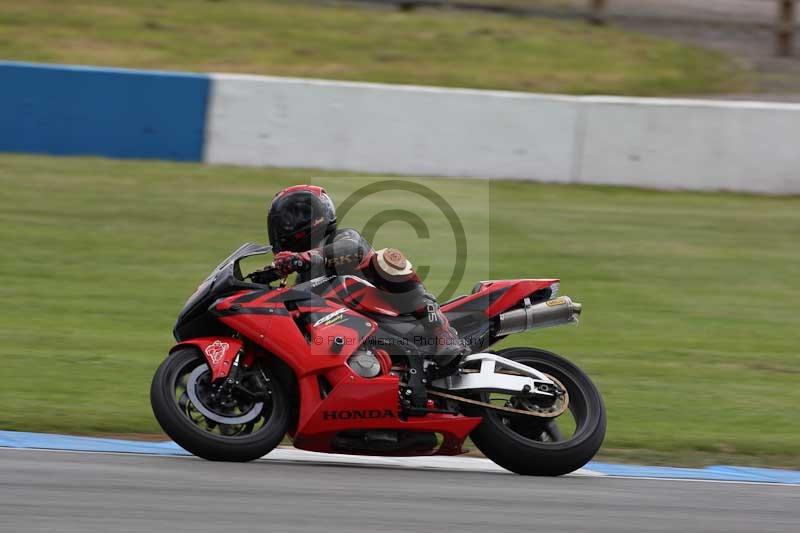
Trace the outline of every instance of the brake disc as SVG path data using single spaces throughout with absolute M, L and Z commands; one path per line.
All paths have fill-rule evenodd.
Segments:
M 200 399 L 197 394 L 197 388 L 200 377 L 209 371 L 205 365 L 200 365 L 194 370 L 189 375 L 186 386 L 186 391 L 194 407 L 208 419 L 220 424 L 235 425 L 248 423 L 258 418 L 264 406 L 264 402 L 256 402 L 246 413 L 236 416 L 226 416 L 209 409 Z

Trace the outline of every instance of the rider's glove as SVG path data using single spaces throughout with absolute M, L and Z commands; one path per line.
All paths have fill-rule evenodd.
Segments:
M 301 272 L 307 270 L 311 264 L 311 251 L 308 251 L 299 253 L 286 251 L 282 251 L 277 253 L 274 257 L 273 266 L 276 272 L 285 277 L 294 272 Z

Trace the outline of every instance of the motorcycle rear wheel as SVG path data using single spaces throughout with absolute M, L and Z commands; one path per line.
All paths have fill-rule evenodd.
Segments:
M 201 394 L 209 389 L 208 383 L 210 374 L 204 356 L 195 348 L 181 348 L 169 355 L 159 367 L 154 376 L 151 386 L 151 406 L 155 416 L 165 433 L 184 449 L 197 456 L 214 461 L 246 462 L 260 458 L 270 452 L 280 443 L 286 432 L 289 424 L 289 403 L 288 396 L 278 380 L 271 376 L 266 368 L 262 368 L 265 379 L 258 382 L 265 385 L 268 398 L 262 401 L 241 399 L 226 412 L 208 405 L 196 406 L 193 402 L 201 402 Z M 189 385 L 197 389 L 188 394 Z
M 510 416 L 502 412 L 475 406 L 464 406 L 465 413 L 472 416 L 480 416 L 484 419 L 469 437 L 484 455 L 499 465 L 511 471 L 522 475 L 559 476 L 575 471 L 592 459 L 601 446 L 606 430 L 606 413 L 600 393 L 587 375 L 567 360 L 553 353 L 533 348 L 510 348 L 496 352 L 501 356 L 532 367 L 555 378 L 562 383 L 569 393 L 569 412 L 574 420 L 572 433 L 565 438 L 555 425 L 555 420 L 523 415 Z M 486 403 L 491 401 L 491 394 L 481 393 L 474 398 Z

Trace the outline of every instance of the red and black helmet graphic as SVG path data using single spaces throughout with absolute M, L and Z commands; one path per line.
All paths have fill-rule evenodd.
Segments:
M 330 197 L 322 187 L 309 185 L 296 185 L 282 190 L 276 194 L 271 203 L 268 215 L 268 230 L 269 240 L 275 252 L 282 251 L 300 252 L 316 248 L 336 229 L 336 215 L 334 205 Z

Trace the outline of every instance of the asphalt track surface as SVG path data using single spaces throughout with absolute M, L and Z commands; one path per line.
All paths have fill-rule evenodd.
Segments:
M 191 457 L 180 457 L 0 449 L 0 532 L 205 532 L 234 531 L 307 532 L 456 531 L 463 532 L 566 531 L 631 532 L 654 531 L 792 531 L 800 531 L 800 487 L 774 484 L 680 481 L 595 477 L 527 478 L 499 473 L 347 466 L 258 461 L 246 464 L 213 463 Z

